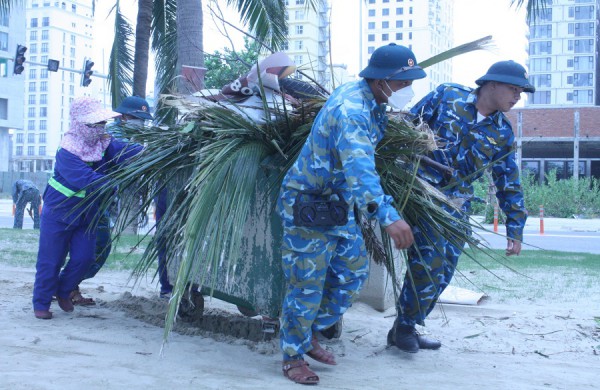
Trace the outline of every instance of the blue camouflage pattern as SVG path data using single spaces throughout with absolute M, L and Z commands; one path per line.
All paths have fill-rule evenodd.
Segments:
M 343 85 L 334 91 L 317 115 L 309 135 L 296 161 L 287 173 L 282 183 L 277 209 L 283 221 L 283 246 L 282 250 L 284 277 L 288 285 L 283 302 L 280 337 L 282 350 L 288 358 L 297 358 L 311 349 L 310 341 L 314 330 L 324 329 L 336 323 L 340 317 L 350 306 L 368 275 L 368 259 L 361 232 L 355 220 L 354 207 L 358 208 L 365 217 L 375 219 L 384 227 L 402 219 L 393 205 L 393 198 L 384 193 L 375 166 L 375 147 L 383 138 L 388 119 L 383 105 L 378 105 L 365 79 Z M 320 227 L 296 227 L 293 221 L 293 205 L 299 191 L 316 191 L 325 195 L 338 192 L 349 206 L 348 222 L 342 226 Z
M 474 190 L 472 183 L 484 174 L 483 166 L 491 168 L 493 180 L 498 190 L 496 194 L 501 208 L 507 216 L 507 237 L 522 240 L 526 214 L 514 149 L 514 135 L 510 123 L 502 112 L 496 112 L 477 123 L 477 95 L 473 89 L 455 84 L 443 84 L 427 95 L 411 109 L 411 114 L 426 122 L 434 133 L 439 149 L 433 152 L 431 158 L 442 164 L 453 168 L 452 176 L 448 176 L 431 166 L 421 167 L 418 174 L 446 194 L 459 208 L 454 208 L 444 204 L 440 204 L 447 212 L 452 221 L 466 220 Z M 412 226 L 415 243 L 408 252 L 408 271 L 397 303 L 398 317 L 396 321 L 401 325 L 413 326 L 417 324 L 424 325 L 424 320 L 434 307 L 439 297 L 451 280 L 465 243 L 454 238 L 446 237 L 427 223 L 423 223 L 419 226 Z
M 430 167 L 422 175 L 451 198 L 460 198 L 464 201 L 463 211 L 468 213 L 473 195 L 473 182 L 480 178 L 484 173 L 483 167 L 489 167 L 497 190 L 496 196 L 500 207 L 506 215 L 507 237 L 522 241 L 525 222 L 527 217 L 514 148 L 514 135 L 511 124 L 503 113 L 498 111 L 477 123 L 476 95 L 473 89 L 456 84 L 447 83 L 439 86 L 423 98 L 410 110 L 411 114 L 418 116 L 433 130 L 439 149 L 431 158 L 454 169 L 454 173 L 450 179 L 445 178 Z

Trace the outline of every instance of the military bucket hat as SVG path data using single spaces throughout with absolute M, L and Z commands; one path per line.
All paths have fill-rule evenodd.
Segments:
M 517 86 L 523 88 L 524 92 L 528 92 L 532 93 L 535 92 L 535 87 L 529 83 L 527 72 L 523 66 L 511 60 L 506 61 L 500 61 L 495 63 L 490 67 L 485 75 L 476 80 L 476 84 L 480 86 L 489 81 L 494 81 Z
M 148 102 L 144 99 L 138 96 L 129 96 L 131 97 L 126 97 L 114 111 L 122 114 L 129 115 L 135 117 L 139 119 L 149 120 L 153 120 L 153 118 L 149 111 L 149 106 Z
M 393 43 L 377 48 L 372 54 L 369 60 L 368 66 L 359 73 L 359 76 L 367 79 L 388 80 L 412 80 L 425 78 L 426 74 L 424 70 L 418 66 L 414 53 L 409 48 Z

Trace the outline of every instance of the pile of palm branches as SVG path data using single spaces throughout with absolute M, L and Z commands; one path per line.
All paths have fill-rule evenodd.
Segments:
M 123 199 L 121 217 L 113 232 L 115 239 L 136 216 L 128 205 L 141 205 L 145 211 L 162 191 L 168 191 L 169 206 L 135 271 L 136 276 L 144 275 L 154 262 L 160 249 L 164 249 L 169 263 L 178 265 L 170 307 L 166 319 L 165 334 L 169 333 L 175 321 L 180 302 L 191 285 L 225 289 L 240 283 L 240 278 L 253 277 L 239 270 L 249 261 L 248 240 L 269 235 L 271 239 L 263 242 L 274 247 L 252 263 L 270 262 L 277 265 L 264 272 L 279 273 L 267 280 L 282 284 L 278 254 L 281 229 L 274 211 L 274 206 L 283 176 L 294 162 L 307 137 L 314 119 L 325 101 L 325 96 L 302 100 L 291 111 L 288 105 L 273 105 L 264 98 L 265 124 L 258 124 L 242 114 L 236 113 L 219 104 L 208 103 L 189 96 L 168 96 L 163 103 L 185 114 L 185 120 L 166 128 L 157 127 L 122 129 L 122 136 L 146 146 L 144 151 L 127 165 L 111 173 L 111 178 Z M 442 206 L 454 207 L 440 192 L 417 177 L 416 172 L 425 155 L 436 146 L 429 131 L 399 117 L 390 119 L 385 136 L 376 149 L 376 165 L 385 192 L 394 198 L 396 208 L 411 226 L 432 225 L 446 237 L 477 246 L 478 240 L 471 237 L 469 222 L 456 220 L 449 216 Z M 393 251 L 388 238 L 384 231 L 363 218 L 361 223 L 369 252 L 375 261 L 385 264 L 392 277 L 394 288 L 398 286 L 396 266 L 399 252 Z M 280 286 L 254 286 L 253 294 L 260 295 L 269 290 L 275 291 L 275 300 L 280 299 Z M 260 224 L 253 223 L 253 218 L 262 219 Z

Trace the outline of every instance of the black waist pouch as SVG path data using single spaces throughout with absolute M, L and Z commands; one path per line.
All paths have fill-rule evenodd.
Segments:
M 296 226 L 315 227 L 321 227 L 342 226 L 347 224 L 349 207 L 339 192 L 334 192 L 329 195 L 325 195 L 318 191 L 300 191 L 295 200 L 293 207 L 293 221 Z

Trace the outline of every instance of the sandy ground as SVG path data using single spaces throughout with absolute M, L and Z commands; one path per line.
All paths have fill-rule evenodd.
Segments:
M 212 334 L 181 324 L 178 331 L 171 334 L 162 352 L 163 330 L 160 325 L 166 310 L 166 302 L 158 298 L 155 283 L 143 281 L 134 289 L 128 282 L 128 273 L 107 271 L 82 285 L 83 292 L 96 298 L 99 304 L 91 308 L 77 307 L 73 313 L 64 313 L 53 303 L 54 318 L 49 321 L 34 319 L 31 307 L 31 299 L 34 269 L 0 265 L 0 330 L 0 389 L 275 389 L 300 388 L 281 375 L 279 350 L 275 341 L 253 342 Z M 600 389 L 600 331 L 593 317 L 600 316 L 600 294 L 596 291 L 567 304 L 558 301 L 542 302 L 525 296 L 500 304 L 491 297 L 477 306 L 444 305 L 429 316 L 426 331 L 442 340 L 443 348 L 437 351 L 422 351 L 413 355 L 385 346 L 386 334 L 393 321 L 393 309 L 381 313 L 362 303 L 357 304 L 346 314 L 342 337 L 324 344 L 337 355 L 338 366 L 333 367 L 314 362 L 310 365 L 321 378 L 320 389 Z M 223 310 L 238 315 L 232 306 L 214 299 L 207 301 L 206 310 Z M 137 303 L 137 314 L 130 311 L 131 303 Z

